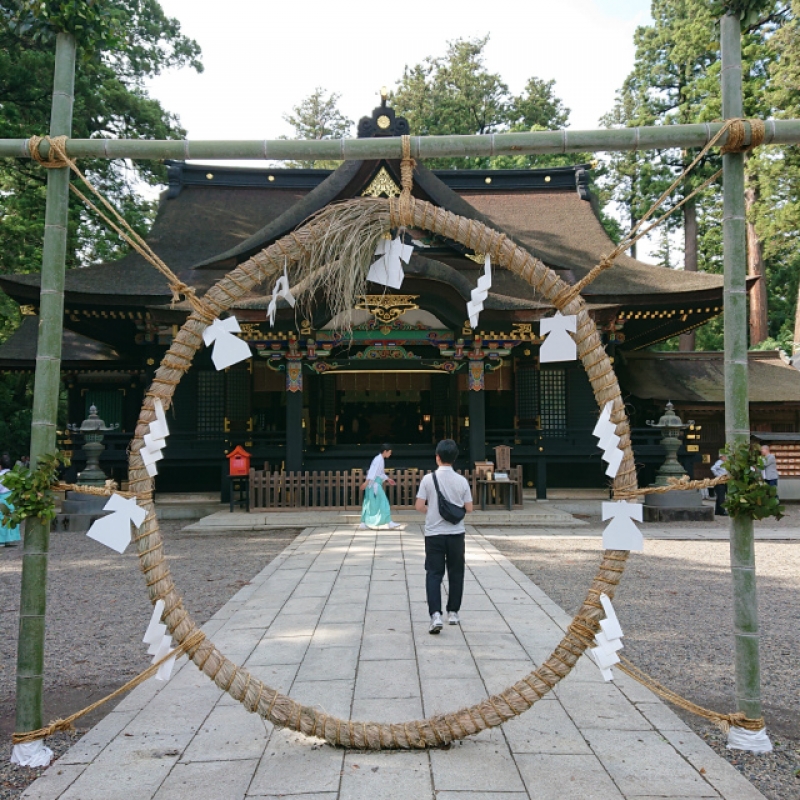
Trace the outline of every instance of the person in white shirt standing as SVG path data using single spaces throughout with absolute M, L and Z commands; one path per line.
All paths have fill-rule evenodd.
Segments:
M 728 516 L 728 512 L 725 509 L 724 504 L 726 499 L 727 487 L 725 483 L 715 485 L 715 515 L 724 516 Z M 711 470 L 712 474 L 716 477 L 723 477 L 729 474 L 725 466 L 727 458 L 726 454 L 720 450 L 718 460 L 712 465 Z
M 464 514 L 473 511 L 472 493 L 468 481 L 452 469 L 458 454 L 458 448 L 454 440 L 447 439 L 439 442 L 436 449 L 437 470 L 423 477 L 419 487 L 415 506 L 416 510 L 425 514 L 426 590 L 430 620 L 429 633 L 438 635 L 443 628 L 441 594 L 441 585 L 446 570 L 449 584 L 447 607 L 449 625 L 460 624 L 459 613 L 462 599 L 465 567 L 465 535 Z

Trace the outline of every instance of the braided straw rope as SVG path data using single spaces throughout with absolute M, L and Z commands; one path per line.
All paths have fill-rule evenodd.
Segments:
M 201 630 L 197 629 L 179 645 L 132 679 L 112 693 L 63 719 L 58 719 L 43 728 L 23 733 L 12 733 L 12 744 L 18 744 L 30 742 L 50 736 L 59 731 L 74 730 L 74 721 L 86 715 L 107 702 L 113 700 L 144 682 L 156 673 L 161 666 L 171 659 L 180 656 L 190 648 L 200 644 L 205 638 L 205 634 Z
M 440 746 L 498 725 L 524 712 L 566 676 L 592 641 L 603 613 L 599 600 L 601 592 L 613 597 L 628 555 L 627 551 L 605 551 L 587 596 L 562 641 L 542 665 L 509 688 L 469 708 L 419 721 L 392 723 L 344 721 L 297 702 L 275 690 L 226 658 L 208 638 L 185 649 L 195 664 L 219 686 L 248 709 L 275 724 L 326 740 L 332 745 L 362 749 L 410 749 Z M 496 230 L 412 198 L 408 188 L 400 199 L 363 198 L 351 201 L 374 219 L 382 219 L 386 230 L 404 226 L 415 227 L 450 238 L 476 251 L 490 254 L 494 261 L 521 276 L 565 313 L 577 315 L 577 347 L 600 407 L 612 403 L 612 416 L 625 455 L 614 485 L 619 489 L 636 489 L 636 478 L 628 424 L 618 383 L 595 326 L 580 297 L 558 302 L 567 286 L 552 270 Z M 131 447 L 129 473 L 131 491 L 141 497 L 153 488 L 139 453 L 150 422 L 155 419 L 154 400 L 157 396 L 168 408 L 176 386 L 202 343 L 202 332 L 208 323 L 195 310 L 182 326 L 159 367 L 145 400 Z M 317 216 L 301 228 L 252 257 L 210 289 L 202 300 L 210 307 L 225 310 L 259 284 L 283 270 L 284 258 L 297 262 L 314 239 L 323 235 L 336 218 Z M 151 601 L 165 600 L 164 620 L 177 643 L 186 641 L 198 628 L 183 604 L 168 570 L 152 498 L 142 503 L 148 514 L 135 540 Z
M 166 278 L 173 295 L 173 304 L 179 300 L 179 296 L 183 294 L 196 313 L 210 324 L 219 314 L 222 309 L 210 308 L 196 296 L 194 288 L 182 282 L 153 250 L 144 238 L 137 233 L 117 210 L 91 183 L 66 152 L 66 136 L 48 137 L 32 136 L 28 141 L 29 150 L 33 159 L 46 168 L 58 168 L 69 167 L 81 180 L 107 210 L 107 214 L 81 192 L 73 182 L 69 184 L 69 189 L 90 208 L 112 229 L 138 253 Z M 42 141 L 47 141 L 50 147 L 48 160 L 43 159 L 39 151 L 39 146 Z
M 713 487 L 723 483 L 727 483 L 730 479 L 730 475 L 726 475 L 710 479 L 696 480 L 690 480 L 687 475 L 680 479 L 673 478 L 669 478 L 667 485 L 657 486 L 651 486 L 638 489 L 622 489 L 614 491 L 614 500 L 620 500 L 653 494 L 659 494 L 674 491 L 681 491 L 694 490 Z
M 617 245 L 612 252 L 602 258 L 600 262 L 579 281 L 564 288 L 560 301 L 565 302 L 577 296 L 605 270 L 612 267 L 617 257 L 629 249 L 684 205 L 703 191 L 720 177 L 723 171 L 720 169 L 707 179 L 699 186 L 646 227 L 642 227 L 664 203 L 710 150 L 728 133 L 726 144 L 720 149 L 721 153 L 741 153 L 750 151 L 763 143 L 765 136 L 765 124 L 760 120 L 735 118 L 726 121 L 686 168 L 680 173 L 631 230 Z M 751 140 L 749 144 L 745 144 L 747 130 L 745 123 L 749 125 Z
M 337 217 L 323 213 L 245 262 L 209 290 L 201 301 L 145 246 L 141 250 L 104 215 L 100 215 L 168 279 L 173 290 L 186 294 L 194 308 L 165 355 L 146 396 L 129 456 L 130 494 L 135 495 L 148 513 L 135 540 L 151 601 L 165 600 L 164 619 L 181 652 L 185 652 L 203 672 L 250 711 L 280 727 L 286 727 L 338 746 L 363 749 L 418 749 L 443 745 L 498 725 L 524 712 L 566 676 L 593 640 L 603 613 L 599 600 L 601 592 L 613 599 L 629 552 L 606 550 L 582 605 L 559 644 L 543 664 L 509 688 L 469 708 L 419 721 L 391 723 L 342 721 L 297 702 L 266 685 L 226 658 L 198 628 L 177 593 L 166 561 L 152 497 L 152 484 L 139 453 L 150 424 L 155 418 L 154 400 L 157 396 L 168 409 L 176 387 L 202 343 L 202 330 L 254 287 L 280 272 L 287 258 L 297 262 L 308 252 L 308 245 L 326 232 Z M 617 494 L 637 493 L 629 427 L 616 376 L 579 292 L 600 271 L 612 265 L 614 255 L 604 260 L 579 285 L 569 286 L 542 263 L 496 230 L 411 197 L 414 163 L 410 155 L 410 137 L 403 137 L 402 188 L 400 199 L 359 199 L 343 205 L 356 206 L 366 215 L 383 218 L 386 228 L 412 226 L 453 239 L 477 252 L 483 252 L 530 283 L 560 311 L 577 317 L 576 345 L 599 406 L 612 402 L 612 415 L 624 457 L 613 486 Z M 15 741 L 29 741 L 70 726 L 72 720 L 133 687 L 152 674 L 152 667 L 108 697 L 84 710 L 39 731 L 15 735 Z M 32 137 L 30 146 L 33 157 L 47 167 L 69 166 L 98 194 L 66 155 L 64 141 L 51 140 L 50 162 L 39 158 L 37 137 Z M 724 715 L 708 712 L 716 721 L 756 729 L 763 727 L 763 720 L 748 720 L 740 714 Z M 651 685 L 652 679 L 644 674 L 636 679 Z M 687 487 L 675 485 L 663 491 Z M 90 206 L 88 199 L 76 192 Z

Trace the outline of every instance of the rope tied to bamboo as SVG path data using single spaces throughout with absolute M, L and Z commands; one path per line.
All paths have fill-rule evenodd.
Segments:
M 171 659 L 184 654 L 193 648 L 196 650 L 206 637 L 202 630 L 196 629 L 192 634 L 163 657 L 112 693 L 65 718 L 55 720 L 45 727 L 29 732 L 12 734 L 12 744 L 19 744 L 31 742 L 48 737 L 57 732 L 74 730 L 74 721 L 141 684 L 155 674 L 162 665 Z
M 178 303 L 182 294 L 196 313 L 206 324 L 211 324 L 219 314 L 196 295 L 195 289 L 182 281 L 152 249 L 143 237 L 138 234 L 114 207 L 92 184 L 66 152 L 67 136 L 49 137 L 32 136 L 29 140 L 29 148 L 32 158 L 46 168 L 56 168 L 69 167 L 108 210 L 114 219 L 103 211 L 71 182 L 70 189 L 112 229 L 138 253 L 166 278 L 172 294 L 172 304 Z M 47 141 L 51 147 L 47 161 L 43 159 L 39 151 L 39 146 L 42 141 Z
M 690 480 L 687 475 L 680 478 L 668 478 L 668 485 L 643 487 L 638 489 L 622 489 L 614 491 L 614 499 L 619 500 L 654 494 L 664 493 L 672 491 L 684 491 L 711 488 L 726 483 L 730 480 L 730 475 L 724 475 L 719 477 L 700 480 Z
M 759 731 L 765 728 L 765 721 L 763 717 L 752 719 L 747 717 L 743 712 L 723 713 L 717 712 L 698 705 L 690 701 L 659 683 L 657 680 L 634 665 L 624 656 L 620 655 L 621 661 L 617 666 L 626 674 L 665 700 L 676 706 L 713 723 L 725 733 L 733 726 L 752 731 Z
M 721 153 L 739 153 L 749 151 L 762 144 L 765 137 L 766 126 L 761 120 L 736 118 L 725 121 L 721 128 L 709 141 L 692 161 L 669 186 L 618 245 L 578 282 L 565 288 L 554 298 L 553 303 L 558 310 L 562 310 L 604 271 L 612 266 L 617 258 L 688 202 L 697 196 L 722 175 L 722 170 L 718 170 L 698 187 L 645 228 L 641 228 L 662 205 L 680 183 L 684 180 L 711 149 L 727 134 L 726 144 L 719 149 Z M 750 132 L 750 144 L 745 144 L 748 124 Z
M 741 153 L 748 152 L 761 145 L 764 141 L 766 128 L 764 122 L 758 119 L 735 119 L 730 121 L 728 138 L 726 143 L 720 150 L 721 154 Z M 746 122 L 749 126 L 750 134 L 750 142 L 745 144 L 747 132 Z
M 48 169 L 63 168 L 69 166 L 66 159 L 59 155 L 59 150 L 64 153 L 68 137 L 64 135 L 54 137 L 46 136 L 42 137 L 34 135 L 29 138 L 28 145 L 29 151 L 33 160 L 43 167 Z M 42 141 L 46 141 L 51 145 L 47 159 L 43 158 L 40 152 L 39 148 Z
M 390 197 L 390 217 L 393 227 L 409 227 L 413 221 L 413 215 L 414 199 L 412 195 L 413 181 L 413 174 L 416 162 L 411 155 L 411 137 L 404 134 L 401 138 L 401 148 L 402 152 L 401 163 L 401 192 L 399 198 Z

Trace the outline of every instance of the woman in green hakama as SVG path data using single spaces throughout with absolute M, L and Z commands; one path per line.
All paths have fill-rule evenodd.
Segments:
M 394 481 L 385 474 L 385 460 L 391 456 L 391 445 L 383 444 L 381 452 L 372 460 L 365 482 L 360 528 L 373 528 L 386 525 L 390 528 L 397 528 L 401 526 L 391 520 L 391 512 L 389 502 L 383 487 L 384 483 L 391 485 L 395 485 Z
M 8 547 L 16 545 L 21 539 L 19 526 L 10 527 L 2 523 L 2 514 L 5 509 L 14 510 L 8 499 L 11 493 L 2 483 L 2 477 L 10 471 L 11 463 L 10 457 L 4 453 L 0 458 L 0 544 Z

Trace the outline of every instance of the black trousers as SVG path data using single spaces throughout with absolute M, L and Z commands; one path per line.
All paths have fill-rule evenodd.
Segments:
M 462 600 L 465 566 L 465 534 L 444 534 L 425 537 L 425 549 L 426 589 L 429 614 L 441 613 L 441 585 L 446 569 L 448 578 L 449 588 L 447 611 L 459 612 Z
M 726 484 L 718 484 L 714 487 L 715 495 L 715 515 L 728 515 L 723 506 L 726 499 L 727 492 L 727 488 Z

